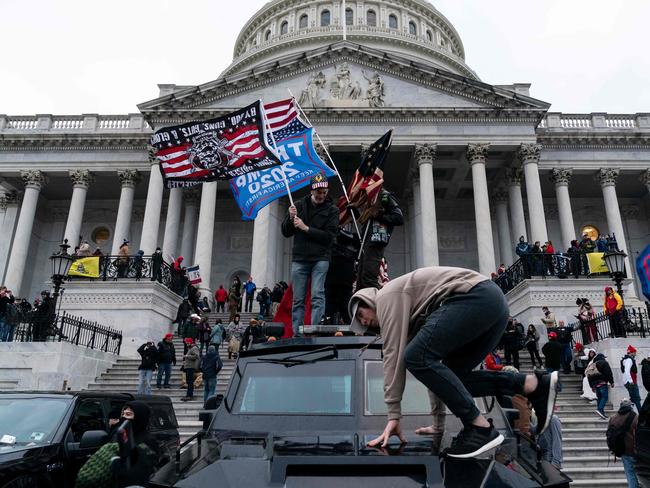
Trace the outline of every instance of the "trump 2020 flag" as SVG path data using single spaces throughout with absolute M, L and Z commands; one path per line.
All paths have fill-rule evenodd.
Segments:
M 202 280 L 200 273 L 200 269 L 199 265 L 197 265 L 186 268 L 186 272 L 189 280 L 192 285 L 201 284 Z
M 310 178 L 321 172 L 327 177 L 335 176 L 334 171 L 327 166 L 316 153 L 313 143 L 313 128 L 309 127 L 298 118 L 294 100 L 290 99 L 265 105 L 268 121 L 273 131 L 279 157 L 291 191 L 297 190 L 309 184 Z M 280 166 L 253 173 L 249 173 L 230 180 L 230 186 L 234 196 L 242 212 L 242 220 L 254 220 L 260 210 L 273 201 L 287 194 L 286 187 Z
M 151 143 L 160 162 L 160 170 L 167 187 L 190 186 L 207 181 L 231 179 L 253 172 L 273 167 L 280 164 L 280 160 L 267 142 L 267 130 L 261 100 L 248 106 L 218 118 L 158 129 L 151 138 Z
M 636 262 L 637 272 L 638 277 L 642 285 L 642 291 L 647 300 L 650 301 L 650 245 L 648 245 L 640 254 L 637 258 Z

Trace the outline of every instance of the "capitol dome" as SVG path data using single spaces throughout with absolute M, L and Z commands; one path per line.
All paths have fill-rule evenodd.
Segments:
M 342 41 L 344 36 L 342 12 L 345 8 L 345 33 L 347 41 L 431 65 L 478 81 L 478 76 L 466 65 L 463 45 L 459 35 L 451 23 L 426 0 L 335 0 L 331 1 L 315 0 L 273 0 L 260 9 L 243 27 L 235 44 L 233 61 L 222 75 L 229 75 L 242 72 L 287 55 L 298 54 Z

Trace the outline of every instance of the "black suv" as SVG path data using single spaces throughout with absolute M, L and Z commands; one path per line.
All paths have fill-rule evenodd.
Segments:
M 225 397 L 212 397 L 216 410 L 201 412 L 205 429 L 194 437 L 195 445 L 178 451 L 175 463 L 169 463 L 156 473 L 149 484 L 155 487 L 207 488 L 212 486 L 227 487 L 399 487 L 434 487 L 438 488 L 509 487 L 513 488 L 568 487 L 570 479 L 541 458 L 540 451 L 530 439 L 515 432 L 512 426 L 518 415 L 516 410 L 503 409 L 493 398 L 478 399 L 477 404 L 507 439 L 495 455 L 487 459 L 455 460 L 439 455 L 461 428 L 460 422 L 451 414 L 447 414 L 445 435 L 441 439 L 414 435 L 415 428 L 431 424 L 429 397 L 425 387 L 409 374 L 402 403 L 403 420 L 400 425 L 409 442 L 401 446 L 395 437 L 386 449 L 368 448 L 367 443 L 383 431 L 386 420 L 386 407 L 383 400 L 383 371 L 380 342 L 364 337 L 319 337 L 280 341 L 256 346 L 241 354 Z
M 78 392 L 0 392 L 0 488 L 56 488 L 73 487 L 79 470 L 88 457 L 99 449 L 108 437 L 100 431 L 109 432 L 108 418 L 119 418 L 122 407 L 126 402 L 136 399 L 146 402 L 152 409 L 149 430 L 160 446 L 159 466 L 172 458 L 180 443 L 177 421 L 171 401 L 168 397 L 156 396 L 138 396 L 125 393 L 114 393 L 102 391 Z

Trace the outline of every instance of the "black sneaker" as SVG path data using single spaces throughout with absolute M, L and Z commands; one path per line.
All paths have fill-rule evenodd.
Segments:
M 535 391 L 527 396 L 534 410 L 538 420 L 536 433 L 539 437 L 548 427 L 552 416 L 559 387 L 559 373 L 555 371 L 550 374 L 545 374 L 538 372 L 534 372 L 538 380 L 538 385 Z
M 450 457 L 457 458 L 474 458 L 502 444 L 505 438 L 493 427 L 485 428 L 470 426 L 464 428 L 453 441 L 451 445 L 444 453 Z

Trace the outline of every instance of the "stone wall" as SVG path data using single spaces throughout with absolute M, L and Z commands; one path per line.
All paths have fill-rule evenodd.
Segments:
M 41 342 L 37 343 L 9 342 L 1 342 L 0 347 L 0 390 L 35 390 L 60 391 L 65 387 L 75 390 L 85 389 L 94 379 L 110 368 L 117 360 L 118 356 L 64 342 Z

